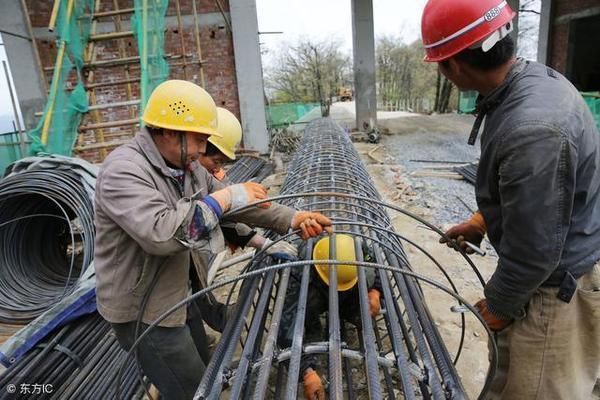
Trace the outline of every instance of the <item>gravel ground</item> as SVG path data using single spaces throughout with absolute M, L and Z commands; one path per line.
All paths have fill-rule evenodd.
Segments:
M 447 161 L 472 162 L 478 160 L 480 152 L 478 143 L 474 146 L 468 146 L 467 141 L 473 120 L 471 116 L 449 114 L 433 116 L 414 116 L 380 121 L 382 128 L 381 143 L 395 163 L 403 166 L 403 175 L 410 183 L 413 190 L 416 194 L 416 201 L 422 206 L 432 209 L 432 218 L 439 225 L 461 222 L 470 216 L 472 210 L 476 209 L 473 186 L 463 180 L 433 177 L 416 177 L 414 173 L 425 169 L 429 171 L 441 171 L 437 169 L 429 170 L 430 167 L 438 168 L 446 166 L 450 168 L 455 164 L 444 164 L 429 162 L 416 162 L 412 160 Z

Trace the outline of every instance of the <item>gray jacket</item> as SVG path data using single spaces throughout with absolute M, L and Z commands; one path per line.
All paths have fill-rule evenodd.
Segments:
M 194 244 L 194 251 L 185 245 L 187 238 L 185 233 L 192 219 L 197 201 L 190 198 L 196 194 L 200 198 L 226 187 L 196 162 L 186 174 L 184 196 L 180 191 L 178 183 L 172 175 L 146 129 L 142 129 L 131 142 L 116 149 L 105 159 L 97 179 L 95 198 L 95 223 L 96 227 L 95 256 L 96 286 L 98 310 L 105 319 L 116 324 L 137 320 L 143 301 L 156 275 L 156 282 L 149 297 L 143 316 L 143 322 L 150 324 L 160 315 L 188 295 L 190 258 L 194 259 L 200 277 L 206 274 L 206 253 L 220 251 L 224 245 L 223 236 L 218 226 L 213 226 L 206 239 Z M 270 228 L 283 235 L 289 228 L 295 210 L 275 203 L 268 209 L 254 208 L 235 215 L 232 219 L 249 225 Z M 183 307 L 162 322 L 162 326 L 184 326 L 187 310 Z
M 508 74 L 503 84 L 487 96 L 478 100 L 479 115 L 474 127 L 474 133 L 485 114 L 485 125 L 481 138 L 481 156 L 477 175 L 476 192 L 477 203 L 487 225 L 489 238 L 499 256 L 497 269 L 485 287 L 485 294 L 491 312 L 501 317 L 521 317 L 533 292 L 540 286 L 560 286 L 569 272 L 575 279 L 591 269 L 600 258 L 600 137 L 592 116 L 582 97 L 569 81 L 560 74 L 544 65 L 519 59 Z

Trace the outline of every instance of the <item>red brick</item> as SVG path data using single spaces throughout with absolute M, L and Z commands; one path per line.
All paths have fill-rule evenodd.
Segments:
M 239 107 L 232 37 L 230 32 L 221 26 L 201 26 L 200 37 L 206 90 L 212 95 L 217 105 L 226 107 L 239 117 Z M 176 25 L 167 29 L 165 33 L 165 54 L 170 55 L 182 55 L 181 37 L 183 36 L 186 58 L 186 62 L 199 60 L 193 25 L 180 32 Z M 125 57 L 138 56 L 135 37 L 119 40 L 102 41 L 96 44 L 96 61 L 121 58 L 119 51 L 119 43 L 123 48 Z M 95 68 L 84 72 L 86 80 L 93 74 L 95 82 L 126 79 L 126 67 L 129 71 L 130 77 L 140 77 L 140 64 L 131 64 L 127 66 Z M 81 133 L 78 139 L 78 145 L 99 143 L 99 136 L 104 135 L 106 141 L 122 140 L 133 136 L 132 127 L 117 127 Z M 96 123 L 95 115 L 99 116 L 101 122 L 131 119 L 130 108 L 137 114 L 137 107 L 112 107 L 85 114 L 81 124 Z M 33 27 L 47 27 L 54 0 L 26 0 Z M 96 99 L 99 104 L 115 103 L 127 100 L 127 85 L 102 87 L 95 90 Z M 190 63 L 185 66 L 172 66 L 170 70 L 170 79 L 186 79 L 201 85 L 199 64 Z M 52 41 L 36 39 L 42 63 L 46 67 L 54 66 L 57 51 L 56 44 Z M 220 12 L 215 0 L 196 0 L 198 14 Z M 86 150 L 78 153 L 79 156 L 93 162 L 101 161 L 101 150 Z M 181 15 L 192 15 L 192 0 L 180 0 Z M 113 10 L 113 0 L 101 0 L 100 11 Z M 133 100 L 139 98 L 139 85 L 135 82 L 131 87 Z M 133 6 L 133 0 L 119 0 L 119 8 L 128 8 Z M 166 15 L 176 15 L 175 1 L 171 0 Z M 229 0 L 219 0 L 226 13 L 229 9 Z M 70 76 L 69 87 L 73 87 L 75 83 L 75 76 Z M 183 62 L 182 58 L 168 61 L 170 64 Z M 102 18 L 102 22 L 113 22 L 113 17 Z M 52 76 L 52 71 L 47 71 L 48 81 Z M 122 18 L 127 20 L 129 15 Z M 107 154 L 111 149 L 106 149 Z

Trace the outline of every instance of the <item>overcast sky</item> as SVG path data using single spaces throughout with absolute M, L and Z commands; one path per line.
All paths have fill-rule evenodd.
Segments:
M 352 52 L 351 0 L 256 0 L 258 18 L 259 32 L 279 31 L 283 34 L 260 34 L 261 51 L 263 55 L 263 66 L 269 68 L 283 43 L 292 44 L 303 38 L 322 40 L 333 38 L 340 40 L 345 51 Z M 427 0 L 373 0 L 375 38 L 388 34 L 397 37 L 407 44 L 421 38 L 420 29 L 421 15 Z M 538 15 L 523 12 L 520 16 L 523 27 L 528 26 L 532 28 L 519 45 L 519 55 L 532 59 L 536 58 Z M 530 9 L 540 11 L 540 0 L 520 1 Z
M 351 0 L 256 0 L 257 6 L 259 32 L 276 31 L 283 31 L 278 35 L 261 35 L 260 39 L 265 67 L 273 60 L 273 55 L 282 43 L 293 43 L 302 38 L 321 40 L 336 38 L 340 40 L 346 50 L 351 51 L 352 39 Z M 420 38 L 420 17 L 427 0 L 373 0 L 374 10 L 374 26 L 375 36 L 390 35 L 401 37 L 404 42 L 409 43 Z

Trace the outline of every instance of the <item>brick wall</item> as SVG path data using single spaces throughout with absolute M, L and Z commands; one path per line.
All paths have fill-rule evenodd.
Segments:
M 200 41 L 203 63 L 203 68 L 206 89 L 213 97 L 217 105 L 227 108 L 239 117 L 239 106 L 233 48 L 232 35 L 223 22 L 221 12 L 215 0 L 196 0 L 198 14 L 213 14 L 211 20 L 222 21 L 211 25 L 200 25 Z M 170 78 L 188 80 L 201 85 L 201 78 L 194 26 L 190 19 L 192 15 L 192 0 L 180 0 L 180 11 L 183 18 L 183 29 L 179 28 L 176 17 L 177 13 L 174 0 L 170 0 L 167 16 L 171 17 L 165 31 L 165 54 L 178 57 L 170 60 Z M 136 132 L 137 127 L 128 126 L 80 131 L 76 154 L 92 162 L 101 162 L 107 153 L 116 146 L 102 148 L 91 148 L 102 142 L 113 142 L 117 144 L 131 137 Z M 97 42 L 97 61 L 137 56 L 137 44 L 135 38 L 129 38 Z M 122 66 L 106 68 L 85 69 L 86 81 L 100 82 L 124 80 L 128 72 L 130 79 L 140 76 L 139 62 Z M 120 106 L 91 111 L 84 116 L 82 125 L 137 118 L 139 111 L 137 106 Z M 139 87 L 137 83 L 108 86 L 95 89 L 97 104 L 107 104 L 128 101 L 128 92 L 131 91 L 131 99 L 139 99 Z M 26 0 L 34 29 L 47 27 L 52 7 L 53 0 Z M 42 63 L 46 68 L 54 66 L 57 49 L 54 40 L 38 37 L 37 43 Z M 114 10 L 113 0 L 101 0 L 101 11 Z M 133 0 L 118 0 L 119 8 L 133 8 Z M 218 0 L 229 19 L 229 7 L 228 0 Z M 107 23 L 113 24 L 113 17 L 101 18 L 100 22 Z M 53 70 L 47 70 L 47 77 L 50 82 Z M 128 21 L 130 14 L 122 16 L 123 21 Z M 182 48 L 181 36 L 183 36 L 184 53 Z M 183 53 L 187 64 L 183 66 Z
M 551 29 L 551 33 L 549 65 L 561 73 L 566 73 L 568 52 L 568 48 L 570 23 L 566 22 L 559 25 L 552 24 Z M 562 16 L 582 11 L 594 7 L 600 6 L 599 0 L 553 0 L 553 20 Z

